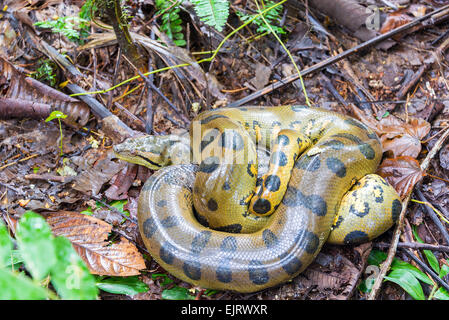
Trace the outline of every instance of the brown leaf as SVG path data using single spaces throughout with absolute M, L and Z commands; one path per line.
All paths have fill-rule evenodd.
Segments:
M 360 110 L 351 104 L 353 112 L 358 119 L 377 133 L 381 140 L 384 152 L 390 151 L 394 159 L 401 156 L 409 156 L 415 158 L 418 156 L 421 150 L 421 141 L 428 133 L 431 127 L 429 123 L 423 119 L 419 118 L 410 118 L 408 123 L 399 119 L 391 115 L 379 121 L 366 115 Z
M 111 232 L 112 226 L 105 222 L 96 218 L 76 212 L 61 211 L 56 213 L 51 213 L 47 215 L 47 221 L 51 227 L 54 234 L 58 236 L 64 236 L 69 239 L 80 256 L 86 263 L 91 273 L 94 274 L 114 276 L 125 276 L 140 275 L 139 270 L 144 269 L 145 265 L 143 258 L 135 246 L 124 237 L 120 237 L 120 242 L 116 243 L 111 243 L 107 241 L 108 235 Z
M 388 158 L 383 161 L 379 167 L 377 173 L 388 181 L 395 189 L 403 200 L 407 194 L 411 192 L 415 184 L 419 182 L 426 173 L 421 169 L 419 162 L 415 159 L 411 157 L 407 156 L 402 156 L 394 159 Z
M 399 10 L 395 12 L 388 15 L 380 30 L 380 33 L 384 34 L 403 25 L 408 23 L 414 19 L 411 17 L 405 12 L 401 10 Z
M 382 144 L 385 152 L 390 150 L 393 154 L 393 157 L 408 156 L 415 158 L 418 156 L 421 150 L 421 139 L 425 137 L 430 130 L 430 124 L 423 119 L 411 118 L 408 123 L 404 122 L 387 120 L 382 119 L 380 122 L 381 129 L 384 133 L 381 137 Z
M 28 117 L 45 118 L 54 110 L 58 110 L 69 116 L 62 121 L 74 127 L 83 126 L 88 122 L 90 112 L 89 108 L 85 103 L 67 95 L 32 78 L 26 76 L 24 72 L 21 72 L 14 66 L 6 60 L 0 57 L 0 85 L 2 87 L 2 94 L 0 98 L 0 119 L 6 119 L 12 117 L 17 117 L 21 118 Z

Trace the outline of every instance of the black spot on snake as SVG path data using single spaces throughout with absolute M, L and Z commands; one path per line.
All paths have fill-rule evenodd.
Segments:
M 244 141 L 241 135 L 237 132 L 233 130 L 225 130 L 221 135 L 220 143 L 219 146 L 224 148 L 231 149 L 238 151 L 238 150 L 242 150 L 244 146 Z
M 363 202 L 363 211 L 361 211 L 357 208 L 356 208 L 354 204 L 351 205 L 349 211 L 349 213 L 353 214 L 361 218 L 369 214 L 370 208 L 368 203 L 367 202 Z M 358 201 L 363 201 L 359 199 Z
M 255 176 L 252 169 L 254 166 L 254 164 L 252 163 L 248 163 L 247 168 L 247 173 L 252 177 L 254 177 Z
M 342 150 L 345 146 L 343 142 L 333 139 L 329 140 L 328 140 L 322 143 L 321 145 L 330 147 L 331 149 L 336 150 Z
M 330 137 L 333 137 L 344 138 L 349 140 L 358 144 L 362 144 L 362 140 L 358 137 L 352 134 L 346 132 L 342 132 L 342 133 L 335 134 Z
M 284 152 L 280 151 L 275 151 L 277 152 L 273 152 L 271 156 L 271 160 L 270 162 L 278 166 L 285 166 L 288 162 L 287 156 L 286 156 Z
M 278 144 L 284 146 L 288 145 L 290 142 L 290 140 L 287 135 L 282 134 L 278 136 L 276 142 Z
M 233 236 L 228 236 L 224 238 L 220 246 L 221 251 L 226 252 L 235 252 L 237 249 L 237 242 L 235 237 Z
M 221 132 L 217 129 L 212 129 L 204 135 L 200 144 L 200 154 L 206 147 L 206 146 L 213 142 L 220 133 Z
M 198 222 L 202 225 L 206 227 L 209 227 L 209 223 L 207 219 L 207 218 L 200 214 L 195 210 L 194 211 L 194 215 Z
M 340 215 L 335 223 L 332 227 L 332 230 L 337 229 L 341 224 L 344 220 L 344 218 Z
M 175 249 L 170 243 L 166 242 L 164 242 L 161 246 L 160 248 L 159 255 L 162 260 L 166 263 L 171 265 L 173 263 L 175 255 Z
M 154 219 L 150 217 L 151 218 L 146 219 L 143 224 L 142 226 L 143 228 L 143 232 L 146 238 L 150 239 L 154 234 L 156 232 L 157 228 L 156 224 L 154 223 Z
M 366 159 L 371 160 L 375 158 L 375 152 L 374 150 L 369 144 L 365 143 L 364 144 L 360 144 L 358 147 L 360 152 L 363 154 Z
M 223 115 L 215 114 L 216 115 L 212 115 L 205 118 L 200 121 L 201 124 L 206 124 L 216 119 L 222 118 L 227 119 L 228 119 L 228 117 Z
M 321 196 L 317 195 L 310 195 L 305 197 L 304 206 L 309 209 L 315 214 L 319 216 L 325 216 L 327 212 L 327 205 L 326 203 Z
M 208 209 L 211 211 L 216 211 L 218 209 L 218 205 L 216 201 L 212 198 L 210 199 L 209 200 L 207 204 Z
M 368 138 L 376 140 L 380 140 L 379 139 L 376 133 L 374 132 L 370 132 L 372 133 L 368 133 L 367 136 Z
M 249 262 L 248 269 L 249 277 L 251 281 L 255 284 L 260 285 L 267 283 L 269 279 L 269 275 L 267 270 L 265 266 L 260 261 L 256 260 L 252 260 Z
M 378 195 L 375 196 L 375 201 L 378 203 L 383 203 L 384 199 L 383 195 L 384 193 L 384 192 L 383 188 L 377 185 L 378 186 L 374 186 L 374 190 L 376 190 Z
M 313 195 L 305 196 L 300 190 L 295 188 L 296 187 L 289 186 L 286 191 L 282 203 L 289 207 L 303 206 L 309 209 L 315 214 L 319 216 L 325 216 L 327 213 L 327 205 L 321 196 L 317 195 Z
M 219 165 L 219 158 L 217 157 L 208 157 L 202 161 L 199 167 L 199 171 L 202 172 L 207 173 L 211 173 L 217 169 Z
M 240 224 L 230 224 L 232 225 L 228 225 L 220 227 L 215 228 L 215 230 L 220 231 L 232 233 L 240 233 L 242 229 L 242 225 Z
M 313 172 L 319 169 L 321 164 L 321 162 L 318 155 L 311 156 L 305 155 L 304 155 L 295 163 L 295 167 L 306 171 Z
M 363 130 L 367 131 L 368 129 L 365 125 L 358 121 L 354 119 L 350 118 L 344 120 L 344 123 L 346 123 L 350 125 L 355 126 Z
M 211 237 L 212 233 L 211 231 L 202 231 L 194 237 L 194 238 L 191 245 L 191 252 L 195 254 L 199 253 L 205 248 Z
M 165 228 L 171 228 L 177 226 L 179 223 L 178 219 L 174 216 L 170 216 L 162 220 L 161 221 L 161 225 Z
M 268 176 L 267 176 L 265 181 L 264 184 L 265 188 L 270 191 L 274 192 L 279 190 L 281 182 L 279 177 L 276 175 L 270 175 Z
M 271 202 L 263 198 L 260 198 L 256 200 L 253 206 L 253 210 L 257 213 L 260 214 L 264 214 L 270 211 L 271 207 Z
M 365 232 L 357 230 L 349 233 L 345 236 L 344 241 L 345 244 L 360 244 L 369 241 L 369 237 L 368 236 Z
M 193 280 L 199 280 L 201 277 L 201 265 L 199 261 L 195 260 L 190 260 L 192 261 L 185 261 L 183 265 L 183 268 L 184 274 L 188 277 Z
M 229 259 L 225 259 L 227 258 L 220 260 L 220 264 L 216 271 L 216 276 L 217 280 L 223 283 L 228 283 L 232 281 L 232 271 L 229 265 Z
M 294 275 L 301 270 L 302 266 L 302 262 L 295 256 L 291 254 L 287 254 L 285 253 L 281 255 L 280 254 L 279 258 L 283 269 L 290 275 Z
M 297 243 L 299 243 L 300 248 L 303 248 L 308 254 L 312 254 L 315 253 L 318 248 L 319 244 L 319 237 L 315 234 L 305 229 L 302 229 L 298 234 L 295 241 Z
M 266 247 L 270 249 L 271 248 L 275 247 L 278 243 L 278 239 L 276 235 L 270 230 L 269 229 L 265 229 L 262 234 L 262 238 L 264 242 Z
M 167 201 L 165 200 L 160 200 L 162 201 L 159 201 L 155 204 L 159 207 L 165 207 L 167 205 Z
M 222 189 L 223 190 L 227 191 L 231 189 L 231 186 L 230 185 L 227 181 L 223 184 Z
M 326 159 L 326 164 L 329 169 L 339 177 L 342 178 L 346 176 L 346 168 L 343 162 L 337 158 L 333 157 L 330 157 Z
M 401 202 L 397 199 L 395 199 L 392 203 L 392 219 L 394 223 L 396 223 L 402 210 L 402 206 Z

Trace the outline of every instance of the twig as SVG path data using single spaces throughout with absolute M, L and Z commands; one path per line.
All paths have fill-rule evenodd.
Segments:
M 395 229 L 393 234 L 392 243 L 388 252 L 387 260 L 382 264 L 380 272 L 377 276 L 369 296 L 368 299 L 371 300 L 375 300 L 380 290 L 381 285 L 384 278 L 389 269 L 394 257 L 395 256 L 400 237 L 405 215 L 409 200 L 410 200 L 412 191 L 407 195 L 402 204 L 402 209 Z M 420 165 L 422 170 L 423 171 L 427 170 L 431 160 L 443 146 L 444 142 L 449 135 L 449 128 L 443 134 L 437 141 L 426 157 Z
M 302 77 L 324 68 L 356 52 L 358 52 L 402 32 L 411 28 L 426 20 L 430 19 L 435 15 L 445 10 L 449 9 L 449 5 L 446 5 L 412 21 L 388 32 L 375 37 L 337 55 L 329 58 L 301 71 Z M 227 107 L 238 107 L 246 103 L 271 92 L 287 84 L 299 79 L 298 73 L 293 75 L 286 77 L 282 80 L 253 93 L 228 105 Z
M 425 243 L 409 242 L 399 242 L 397 246 L 399 248 L 408 248 L 416 250 L 428 250 L 449 253 L 449 246 L 437 245 L 429 244 Z M 390 244 L 386 243 L 375 243 L 374 246 L 380 248 L 386 248 L 390 247 Z
M 5 168 L 18 163 L 18 162 L 22 162 L 38 156 L 40 154 L 33 154 L 24 158 L 10 163 L 0 167 L 0 171 L 4 169 L 5 169 Z
M 446 228 L 432 209 L 425 205 L 424 206 L 424 207 L 428 215 L 432 220 L 434 223 L 438 228 L 442 235 L 445 239 L 447 245 L 448 244 L 449 246 L 449 234 L 446 229 Z M 428 202 L 424 195 L 422 193 L 419 189 L 416 189 L 415 192 L 419 199 L 423 202 Z

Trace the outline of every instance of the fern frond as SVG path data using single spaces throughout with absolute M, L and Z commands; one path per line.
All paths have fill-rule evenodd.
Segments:
M 229 0 L 191 0 L 194 6 L 194 8 L 201 21 L 208 25 L 213 27 L 219 31 L 223 31 L 223 26 L 225 25 L 228 18 L 229 12 Z

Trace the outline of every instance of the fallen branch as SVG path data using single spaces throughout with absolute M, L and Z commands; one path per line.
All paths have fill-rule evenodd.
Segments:
M 336 62 L 353 54 L 392 37 L 419 24 L 428 19 L 432 19 L 440 13 L 449 9 L 449 5 L 446 5 L 412 21 L 388 32 L 375 37 L 356 46 L 320 62 L 308 68 L 304 69 L 301 73 L 303 77 L 316 71 L 318 71 Z M 271 85 L 266 87 L 228 105 L 226 106 L 234 108 L 241 106 L 253 100 L 271 92 L 283 86 L 299 79 L 299 75 L 295 73 Z

